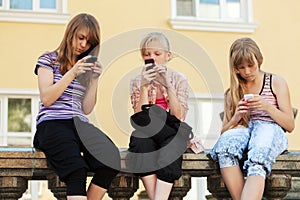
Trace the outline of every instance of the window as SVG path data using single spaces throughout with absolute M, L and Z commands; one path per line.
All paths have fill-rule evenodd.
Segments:
M 257 24 L 253 22 L 252 11 L 252 0 L 172 0 L 172 17 L 170 21 L 171 25 L 175 29 L 198 30 L 207 31 L 237 32 L 252 33 L 257 26 Z
M 39 108 L 39 97 L 38 92 L 32 91 L 12 91 L 8 90 L 6 91 L 0 90 L 0 146 L 32 146 L 32 142 L 33 136 L 35 132 L 35 119 L 37 115 Z
M 19 22 L 47 23 L 64 24 L 68 22 L 70 16 L 67 12 L 67 0 L 0 0 L 0 21 Z

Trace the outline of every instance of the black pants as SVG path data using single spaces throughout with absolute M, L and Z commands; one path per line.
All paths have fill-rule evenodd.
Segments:
M 107 189 L 114 177 L 118 174 L 120 167 L 120 156 L 118 148 L 114 144 L 105 134 L 91 124 L 82 121 L 78 118 L 68 120 L 57 120 L 45 121 L 39 124 L 34 139 L 34 147 L 42 150 L 45 154 L 48 162 L 51 167 L 56 173 L 59 176 L 60 180 L 67 183 L 82 182 L 86 183 L 86 171 L 94 171 L 96 176 L 93 182 L 99 186 Z M 110 154 L 109 159 L 101 154 Z M 85 186 L 81 190 L 81 191 L 85 190 Z M 74 173 L 78 171 L 79 169 L 80 173 Z M 81 135 L 86 135 L 83 137 L 79 136 Z M 95 154 L 99 151 L 99 155 Z
M 144 176 L 152 174 L 157 174 L 158 179 L 171 183 L 180 178 L 182 172 L 181 168 L 182 162 L 182 155 L 185 151 L 187 147 L 187 142 L 191 135 L 191 128 L 186 123 L 182 122 L 158 106 L 153 106 L 149 109 L 153 108 L 152 113 L 147 109 L 135 114 L 131 118 L 132 125 L 136 129 L 132 134 L 130 138 L 129 153 L 126 159 L 126 163 L 130 171 L 140 176 Z

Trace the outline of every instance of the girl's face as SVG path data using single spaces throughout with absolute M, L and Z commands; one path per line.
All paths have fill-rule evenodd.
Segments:
M 253 59 L 254 63 L 250 63 L 248 60 L 244 59 L 243 60 L 241 64 L 237 66 L 237 73 L 241 75 L 240 76 L 246 80 L 247 82 L 252 81 L 256 78 L 259 73 L 259 70 L 258 63 L 254 56 L 253 56 L 254 58 Z
M 142 56 L 144 60 L 152 58 L 156 62 L 154 63 L 160 65 L 164 65 L 167 63 L 171 56 L 171 52 L 167 51 L 163 45 L 158 41 L 155 40 L 148 43 L 147 47 L 142 54 Z
M 73 39 L 74 54 L 78 56 L 83 53 L 87 51 L 91 46 L 91 44 L 89 42 L 89 33 L 88 29 L 84 28 L 86 29 L 82 29 L 78 30 L 74 38 Z

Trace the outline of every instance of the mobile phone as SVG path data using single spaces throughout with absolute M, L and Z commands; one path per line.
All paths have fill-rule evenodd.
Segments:
M 89 63 L 93 63 L 97 61 L 97 56 L 92 56 L 90 57 L 84 62 Z
M 152 59 L 147 59 L 143 62 L 145 62 L 145 65 L 150 63 L 153 65 L 147 66 L 146 70 L 154 69 L 152 68 L 155 66 L 155 62 L 154 59 L 150 58 Z
M 254 97 L 254 95 L 252 94 L 244 94 L 244 100 L 247 100 Z

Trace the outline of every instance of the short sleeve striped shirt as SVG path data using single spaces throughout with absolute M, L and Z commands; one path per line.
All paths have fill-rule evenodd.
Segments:
M 40 110 L 37 117 L 37 124 L 41 123 L 42 121 L 51 120 L 71 119 L 76 116 L 80 118 L 83 121 L 88 121 L 87 117 L 83 114 L 82 107 L 82 102 L 85 92 L 86 88 L 79 83 L 75 78 L 71 83 L 57 100 L 53 104 L 46 108 L 40 100 Z M 35 74 L 37 74 L 37 70 L 39 67 L 43 67 L 53 72 L 54 78 L 53 82 L 54 84 L 59 81 L 63 77 L 59 70 L 59 63 L 55 63 L 58 53 L 56 52 L 51 53 L 46 53 L 39 58 L 37 62 L 36 66 L 34 70 Z

